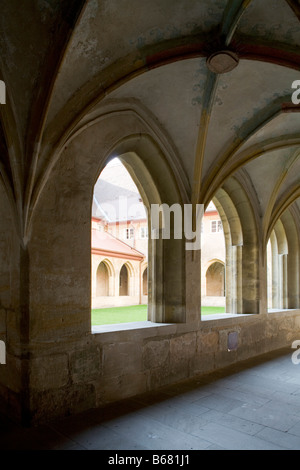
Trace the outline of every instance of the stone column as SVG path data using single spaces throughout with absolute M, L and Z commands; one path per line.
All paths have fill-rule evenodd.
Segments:
M 237 273 L 236 286 L 236 313 L 242 313 L 243 309 L 243 301 L 242 294 L 243 296 L 242 281 L 242 267 L 243 247 L 241 246 L 236 246 L 236 269 Z
M 299 270 L 299 254 L 297 249 L 296 253 L 290 254 L 287 259 L 288 271 L 288 308 L 300 308 L 300 299 L 299 294 L 300 288 L 299 283 L 300 285 Z
M 233 313 L 233 287 L 232 282 L 233 284 L 233 273 L 232 252 L 232 248 L 233 248 L 231 244 L 226 243 L 226 251 L 225 274 L 226 302 L 226 304 L 225 309 L 227 313 Z
M 231 293 L 232 291 L 231 298 L 232 296 L 231 303 L 231 312 L 229 313 L 238 313 L 237 308 L 237 281 L 238 277 L 237 268 L 238 268 L 237 263 L 237 248 L 236 246 L 232 246 L 231 250 L 232 254 L 231 260 L 232 280 L 232 286 Z
M 259 275 L 259 258 L 258 247 L 253 244 L 247 243 L 243 245 L 242 273 L 242 290 L 243 308 L 242 313 L 249 314 L 255 314 L 259 313 L 259 286 L 260 282 Z
M 152 234 L 151 239 L 149 245 L 149 250 L 148 257 L 149 261 L 148 272 L 149 279 L 148 284 L 149 288 L 148 297 L 148 312 L 149 320 L 155 322 L 163 322 L 163 271 L 162 266 L 163 262 L 162 231 L 161 228 L 158 233 Z M 153 239 L 152 236 L 158 237 Z
M 226 247 L 226 268 L 225 272 L 226 280 L 226 313 L 243 313 L 242 290 L 242 259 L 243 247 L 235 245 L 230 245 Z
M 260 287 L 259 311 L 260 314 L 267 314 L 268 310 L 268 294 L 269 290 L 268 285 L 268 263 L 267 254 L 264 247 L 261 246 L 260 249 L 259 271 Z
M 115 288 L 114 289 L 116 298 L 117 297 L 120 295 L 120 277 L 120 268 L 119 266 L 117 270 L 116 268 L 116 271 L 114 283 Z
M 115 292 L 116 287 L 115 283 L 115 279 L 113 275 L 109 275 L 108 281 L 109 285 L 108 290 L 108 295 L 110 296 L 114 296 L 116 291 Z
M 186 322 L 191 323 L 198 322 L 201 318 L 201 250 L 193 251 L 186 251 L 186 318 Z
M 278 260 L 277 243 L 274 235 L 271 235 L 271 239 L 272 261 L 272 308 L 279 308 L 279 285 Z
M 288 255 L 283 253 L 281 257 L 282 261 L 282 307 L 285 309 L 289 308 L 288 307 L 288 276 L 287 261 Z

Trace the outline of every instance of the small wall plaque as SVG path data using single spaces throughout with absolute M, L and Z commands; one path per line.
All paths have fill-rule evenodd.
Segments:
M 228 351 L 236 350 L 238 346 L 238 332 L 234 331 L 228 334 Z

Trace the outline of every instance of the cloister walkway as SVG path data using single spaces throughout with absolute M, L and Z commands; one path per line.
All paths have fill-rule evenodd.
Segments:
M 267 354 L 235 365 L 209 375 L 170 386 L 158 391 L 109 405 L 102 409 L 94 410 L 51 422 L 46 425 L 27 429 L 17 426 L 5 418 L 0 419 L 0 448 L 11 450 L 38 450 L 42 449 L 73 450 L 211 450 L 219 449 L 234 450 L 300 450 L 300 365 L 292 362 L 292 348 Z

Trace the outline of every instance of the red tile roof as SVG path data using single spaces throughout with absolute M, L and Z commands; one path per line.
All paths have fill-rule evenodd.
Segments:
M 100 231 L 96 229 L 92 229 L 92 253 L 97 254 L 102 254 L 106 256 L 110 256 L 114 257 L 132 259 L 141 260 L 145 257 L 144 254 L 133 248 L 124 242 L 118 239 L 109 233 L 104 231 Z

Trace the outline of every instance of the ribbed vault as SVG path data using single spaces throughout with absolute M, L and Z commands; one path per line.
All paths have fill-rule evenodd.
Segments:
M 26 423 L 94 407 L 186 379 L 274 349 L 290 346 L 290 341 L 299 334 L 300 278 L 299 238 L 300 230 L 300 104 L 292 103 L 293 83 L 300 78 L 300 8 L 297 0 L 34 0 L 26 1 L 10 0 L 1 2 L 0 33 L 0 79 L 6 84 L 6 104 L 0 104 L 0 282 L 0 332 L 6 341 L 10 370 L 1 377 L 0 393 L 11 414 Z M 119 156 L 132 176 L 147 206 L 153 203 L 207 205 L 213 199 L 222 218 L 226 245 L 226 308 L 228 314 L 253 314 L 238 316 L 232 315 L 207 323 L 201 317 L 201 250 L 189 251 L 182 239 L 151 239 L 149 270 L 149 324 L 144 332 L 117 332 L 117 336 L 93 335 L 91 331 L 91 208 L 94 183 L 109 159 Z M 271 284 L 273 308 L 294 310 L 268 315 L 268 288 Z M 234 331 L 238 338 L 238 350 L 229 352 L 227 335 Z M 272 270 L 268 280 L 267 247 L 272 259 Z
M 291 103 L 291 84 L 297 78 L 300 62 L 298 48 L 300 39 L 298 2 L 290 0 L 263 1 L 189 1 L 189 9 L 181 0 L 157 2 L 131 0 L 121 9 L 116 1 L 76 0 L 69 2 L 33 1 L 30 6 L 20 6 L 16 0 L 12 0 L 1 9 L 2 32 L 0 40 L 1 54 L 1 76 L 7 86 L 7 105 L 1 107 L 1 174 L 22 242 L 27 243 L 28 229 L 36 202 L 55 161 L 74 133 L 97 116 L 103 115 L 110 105 L 117 109 L 139 109 L 158 126 L 173 154 L 190 201 L 207 204 L 227 179 L 241 168 L 250 168 L 249 176 L 260 201 L 266 196 L 260 195 L 263 172 L 267 172 L 268 186 L 273 188 L 270 199 L 261 210 L 265 212 L 263 232 L 267 240 L 270 222 L 299 196 L 298 162 L 299 134 L 299 109 Z M 217 54 L 222 50 L 234 52 L 237 61 L 233 69 L 223 74 L 214 72 L 213 65 L 220 68 L 223 56 Z M 270 165 L 272 154 L 281 159 L 284 174 L 279 178 L 276 165 Z M 268 163 L 261 172 L 261 162 L 266 154 Z M 30 17 L 30 27 L 25 27 Z

